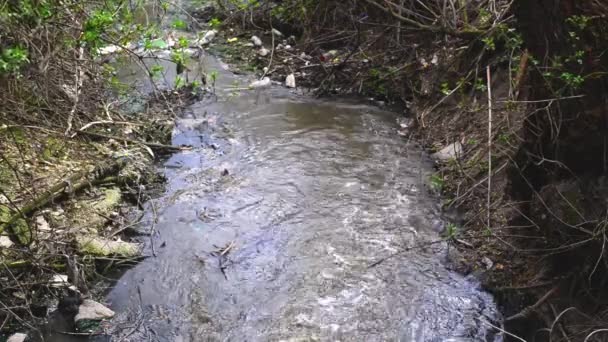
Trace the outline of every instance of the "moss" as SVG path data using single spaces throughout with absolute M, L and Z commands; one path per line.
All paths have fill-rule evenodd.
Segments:
M 32 240 L 32 233 L 30 228 L 28 224 L 25 219 L 17 219 L 11 226 L 11 230 L 21 245 L 29 245 Z
M 32 239 L 32 233 L 28 224 L 25 219 L 18 219 L 10 225 L 10 230 L 9 232 L 13 234 L 19 242 L 24 245 L 28 245 Z M 0 231 L 3 232 L 6 230 L 6 226 L 3 224 L 9 221 L 13 214 L 11 210 L 8 207 L 0 205 Z
M 81 253 L 89 255 L 106 257 L 112 255 L 124 257 L 134 257 L 140 255 L 140 247 L 138 244 L 121 241 L 115 241 L 107 240 L 97 236 L 89 235 L 82 235 L 76 238 L 79 250 Z
M 55 158 L 63 158 L 67 155 L 66 152 L 66 147 L 65 142 L 59 139 L 53 137 L 49 137 L 45 142 L 44 147 L 42 154 L 43 159 L 48 160 Z
M 121 194 L 120 189 L 114 187 L 105 190 L 104 192 L 105 196 L 104 199 L 98 202 L 93 206 L 96 210 L 106 212 L 111 210 L 119 204 L 122 198 Z

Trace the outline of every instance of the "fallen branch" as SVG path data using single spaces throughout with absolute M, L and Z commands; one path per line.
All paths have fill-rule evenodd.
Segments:
M 78 134 L 84 134 L 93 137 L 105 139 L 112 139 L 129 143 L 136 144 L 144 145 L 157 150 L 178 151 L 188 150 L 192 148 L 188 146 L 175 146 L 148 142 L 136 140 L 115 136 L 97 133 L 82 131 L 78 131 Z
M 526 318 L 530 316 L 530 314 L 536 310 L 546 301 L 554 294 L 559 290 L 558 286 L 555 286 L 550 290 L 534 304 L 525 308 L 521 311 L 520 312 L 505 319 L 505 321 L 511 321 L 513 320 Z
M 64 194 L 66 190 L 72 193 L 78 192 L 89 187 L 98 181 L 106 179 L 108 175 L 117 174 L 121 169 L 125 167 L 127 163 L 127 159 L 122 158 L 115 161 L 108 166 L 104 165 L 95 167 L 92 171 L 81 171 L 56 184 L 36 198 L 20 208 L 5 222 L 0 222 L 0 234 L 7 228 L 12 229 L 12 225 L 20 219 L 24 219 L 36 210 L 46 205 Z M 11 231 L 16 234 L 20 232 Z M 28 234 L 31 236 L 31 229 Z

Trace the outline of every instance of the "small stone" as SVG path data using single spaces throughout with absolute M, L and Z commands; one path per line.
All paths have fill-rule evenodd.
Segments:
M 98 321 L 111 318 L 115 315 L 114 311 L 99 303 L 89 299 L 85 299 L 79 307 L 78 312 L 74 319 L 77 324 L 79 321 L 88 320 Z
M 207 31 L 203 37 L 201 39 L 197 40 L 197 45 L 201 46 L 210 44 L 214 39 L 216 37 L 217 31 L 213 30 L 209 30 L 211 31 Z
M 292 46 L 290 45 L 285 45 L 285 50 L 291 50 L 292 48 Z
M 35 221 L 37 230 L 42 231 L 49 231 L 51 230 L 49 224 L 44 217 L 40 215 L 35 218 Z
M 263 57 L 266 57 L 270 52 L 269 50 L 263 47 L 259 50 L 258 49 L 258 54 Z
M 272 34 L 279 37 L 282 37 L 283 35 L 280 31 L 274 28 L 272 30 Z
M 12 242 L 8 236 L 0 236 L 0 248 L 8 248 L 12 247 L 14 243 Z
M 120 50 L 120 47 L 119 47 L 115 45 L 108 45 L 104 47 L 98 49 L 98 53 L 101 55 L 106 55 L 114 53 Z
M 17 333 L 12 335 L 7 339 L 7 342 L 23 342 L 26 340 L 27 336 L 27 334 L 21 333 Z
M 254 45 L 254 46 L 259 47 L 261 47 L 263 43 L 262 42 L 260 38 L 254 35 L 254 36 L 251 37 L 251 40 Z
M 266 88 L 270 86 L 271 85 L 271 81 L 269 77 L 265 77 L 261 80 L 255 81 L 251 83 L 249 87 L 255 89 L 262 88 Z
M 461 142 L 455 142 L 455 143 L 448 145 L 437 152 L 431 155 L 432 158 L 441 161 L 446 161 L 459 158 L 463 152 L 463 148 Z
M 296 84 L 295 75 L 293 74 L 287 75 L 285 83 L 286 87 L 291 88 L 296 88 Z
M 483 257 L 482 260 L 481 260 L 486 269 L 487 270 L 491 269 L 494 265 L 493 261 L 487 257 Z
M 282 50 L 284 48 L 283 44 L 279 44 L 276 46 L 276 50 Z

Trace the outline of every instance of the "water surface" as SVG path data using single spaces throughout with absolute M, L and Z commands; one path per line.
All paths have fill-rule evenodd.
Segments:
M 217 97 L 193 105 L 177 120 L 173 143 L 193 145 L 193 150 L 175 154 L 162 166 L 168 182 L 166 195 L 150 203 L 147 219 L 155 221 L 154 250 L 156 254 L 126 273 L 107 296 L 112 308 L 117 311 L 115 338 L 137 341 L 500 341 L 481 321 L 496 321 L 498 317 L 492 298 L 469 279 L 445 269 L 446 244 L 433 244 L 401 253 L 372 268 L 373 263 L 408 246 L 423 245 L 440 239 L 434 201 L 423 187 L 431 168 L 422 150 L 396 136 L 396 114 L 358 103 L 311 99 L 279 87 L 233 94 L 228 88 L 251 81 L 228 73 L 217 60 L 207 57 L 208 69 L 221 70 Z

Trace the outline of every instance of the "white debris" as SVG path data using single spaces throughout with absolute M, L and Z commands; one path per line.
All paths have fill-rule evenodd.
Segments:
M 263 47 L 258 51 L 259 56 L 266 57 L 270 52 L 269 50 Z
M 279 31 L 277 29 L 273 28 L 272 30 L 272 34 L 279 37 L 283 36 L 283 34 Z
M 35 222 L 37 230 L 40 231 L 49 231 L 51 230 L 49 224 L 44 217 L 45 216 L 40 215 L 35 218 Z
M 21 333 L 17 333 L 15 334 L 14 334 L 7 339 L 7 342 L 23 342 L 26 340 L 27 336 L 27 334 Z
M 99 303 L 89 299 L 85 299 L 81 305 L 79 306 L 78 313 L 73 320 L 76 322 L 83 320 L 100 320 L 112 318 L 115 314 L 114 311 Z
M 295 88 L 296 86 L 295 74 L 291 74 L 287 76 L 285 82 L 286 87 L 291 88 Z
M 115 45 L 108 45 L 104 47 L 98 49 L 98 53 L 101 55 L 106 55 L 114 53 L 122 49 L 119 46 Z
M 49 286 L 56 288 L 66 287 L 70 286 L 67 275 L 57 274 L 55 275 L 54 275 L 50 282 Z
M 254 89 L 265 88 L 269 87 L 271 85 L 271 81 L 269 77 L 265 77 L 261 80 L 255 81 L 251 83 L 249 87 Z
M 8 236 L 0 236 L 0 248 L 9 248 L 14 245 L 13 244 L 13 243 Z
M 461 142 L 455 142 L 455 143 L 448 145 L 439 151 L 431 155 L 431 157 L 437 160 L 444 161 L 455 159 L 459 158 L 463 152 L 463 148 Z
M 251 39 L 251 40 L 255 47 L 261 47 L 263 43 L 262 42 L 260 38 L 256 36 L 252 36 Z
M 217 31 L 215 30 L 210 30 L 205 33 L 204 36 L 196 41 L 198 46 L 202 46 L 210 44 L 214 39 L 216 37 Z

